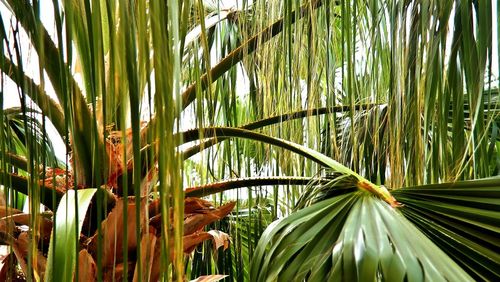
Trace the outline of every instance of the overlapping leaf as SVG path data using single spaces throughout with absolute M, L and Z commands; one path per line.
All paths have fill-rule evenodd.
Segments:
M 500 177 L 488 179 L 467 181 L 448 184 L 438 184 L 412 188 L 402 189 L 392 192 L 405 206 L 402 210 L 403 215 L 407 218 L 463 268 L 467 270 L 476 280 L 487 280 L 494 281 L 500 279 Z
M 469 275 L 395 209 L 366 192 L 358 191 L 334 197 L 314 204 L 270 225 L 261 238 L 254 257 L 251 272 L 251 280 L 256 281 L 288 281 L 305 279 L 309 281 L 364 281 L 376 278 L 389 281 L 420 280 L 438 281 L 442 280 L 457 281 L 471 280 Z

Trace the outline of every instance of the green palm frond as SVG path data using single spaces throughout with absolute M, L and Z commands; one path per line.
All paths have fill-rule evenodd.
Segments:
M 4 132 L 0 133 L 6 142 L 7 153 L 9 152 L 27 158 L 30 149 L 41 153 L 37 156 L 41 159 L 37 160 L 41 163 L 43 157 L 48 165 L 55 167 L 64 167 L 56 157 L 53 145 L 50 137 L 46 134 L 46 130 L 41 120 L 40 122 L 41 113 L 35 110 L 24 110 L 21 108 L 17 107 L 4 110 L 3 123 Z
M 8 58 L 4 56 L 3 62 L 0 66 L 3 72 L 8 74 L 11 79 L 16 82 L 17 85 L 24 85 L 24 93 L 34 101 L 39 106 L 41 110 L 53 124 L 60 136 L 62 137 L 66 136 L 66 129 L 64 125 L 64 114 L 59 104 L 50 97 L 48 96 L 46 92 L 29 77 L 22 73 L 17 66 L 13 64 Z
M 274 219 L 272 210 L 274 207 L 267 205 L 258 205 L 251 207 L 246 207 L 242 204 L 239 210 L 232 213 L 228 218 L 232 228 L 232 232 L 231 234 L 233 238 L 232 250 L 232 257 L 234 261 L 234 271 L 236 280 L 241 281 L 249 281 L 251 260 L 252 257 L 262 233 L 268 225 L 272 223 Z
M 295 277 L 312 281 L 321 281 L 325 279 L 363 281 L 377 276 L 381 279 L 399 281 L 405 279 L 426 279 L 468 280 L 472 279 L 495 280 L 499 278 L 500 254 L 500 179 L 496 178 L 404 188 L 391 192 L 402 205 L 401 209 L 393 209 L 362 191 L 352 192 L 356 185 L 350 184 L 346 176 L 334 175 L 327 184 L 311 184 L 299 202 L 299 211 L 273 224 L 263 233 L 252 267 L 256 269 L 264 268 L 265 272 L 253 272 L 254 278 L 286 280 Z
M 375 278 L 392 281 L 415 280 L 445 280 L 458 281 L 471 280 L 470 276 L 396 210 L 373 196 L 362 191 L 358 191 L 334 197 L 314 204 L 270 225 L 262 235 L 252 262 L 251 278 L 255 281 L 289 281 L 293 280 L 324 281 L 360 281 L 371 280 Z
M 500 279 L 500 220 L 500 178 L 465 181 L 453 183 L 447 183 L 400 189 L 392 193 L 405 206 L 401 210 L 402 214 L 418 228 L 448 255 L 452 258 L 475 279 L 494 281 Z

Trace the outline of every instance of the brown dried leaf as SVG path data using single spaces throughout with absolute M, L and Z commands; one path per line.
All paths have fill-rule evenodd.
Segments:
M 192 197 L 187 197 L 184 201 L 184 214 L 197 213 L 201 213 L 205 211 L 209 211 L 214 210 L 212 203 L 206 200 L 200 198 Z M 159 198 L 151 202 L 148 207 L 149 211 L 149 216 L 154 217 L 160 213 L 160 203 Z
M 52 221 L 42 216 L 38 216 L 38 223 L 40 235 L 44 238 L 50 238 L 50 237 L 52 230 Z M 6 219 L 10 219 L 14 221 L 17 225 L 22 225 L 31 226 L 31 214 L 20 213 L 16 214 L 6 217 Z
M 117 183 L 118 178 L 122 173 L 124 166 L 122 156 L 123 148 L 122 144 L 116 144 L 112 141 L 109 140 L 114 136 L 110 135 L 106 143 L 106 150 L 108 154 L 108 181 L 107 185 L 108 185 L 114 188 L 118 188 L 118 181 Z
M 183 250 L 185 254 L 191 253 L 195 248 L 199 244 L 206 240 L 213 238 L 215 236 L 205 232 L 200 231 L 205 225 L 225 217 L 234 208 L 235 204 L 234 202 L 229 203 L 216 209 L 212 207 L 211 203 L 205 200 L 197 198 L 187 198 L 185 202 L 185 211 L 194 212 L 200 212 L 198 213 L 186 213 L 185 218 L 183 242 Z M 160 276 L 161 262 L 161 248 L 156 246 L 154 254 L 154 260 L 151 270 L 150 281 L 158 281 Z M 160 226 L 161 222 L 161 214 L 156 214 L 151 219 L 150 224 Z M 169 240 L 169 255 L 170 261 L 175 260 L 175 255 L 173 251 L 173 240 Z M 158 213 L 159 201 L 153 201 L 150 207 L 150 215 L 157 211 Z M 227 247 L 228 242 L 225 242 L 224 236 L 221 234 L 216 234 L 218 242 Z M 157 240 L 157 244 L 159 247 L 162 239 L 161 235 Z
M 188 254 L 192 252 L 196 247 L 196 246 L 204 241 L 212 238 L 212 237 L 209 233 L 205 232 L 199 232 L 192 234 L 184 236 L 183 237 L 183 243 L 184 253 Z
M 183 250 L 185 254 L 189 254 L 194 250 L 197 245 L 204 241 L 212 238 L 212 236 L 206 232 L 199 232 L 194 234 L 183 236 Z M 159 245 L 154 250 L 154 257 L 153 264 L 151 270 L 150 281 L 158 281 L 160 276 L 161 262 L 161 244 L 162 236 L 158 237 L 156 245 Z M 169 242 L 169 260 L 172 261 L 175 259 L 175 256 L 173 248 L 174 244 L 172 238 Z
M 205 213 L 197 214 L 186 214 L 184 222 L 184 235 L 188 235 L 200 230 L 205 226 L 217 220 L 221 219 L 231 212 L 235 205 L 235 202 L 231 202 L 218 208 Z
M 7 217 L 5 216 L 10 216 L 14 214 L 18 214 L 22 213 L 22 211 L 14 208 L 4 206 L 0 206 L 0 218 Z
M 209 213 L 207 214 L 191 214 L 186 216 L 184 220 L 184 235 L 189 235 L 201 230 L 205 225 L 210 224 L 210 223 L 220 219 L 219 217 L 213 214 Z
M 28 256 L 30 246 L 29 245 L 31 240 L 30 240 L 28 232 L 22 232 L 18 237 L 18 238 L 16 241 L 19 251 L 23 258 Z
M 95 262 L 91 255 L 89 254 L 87 250 L 84 249 L 79 252 L 79 257 L 78 261 L 79 265 L 78 272 L 78 281 L 84 282 L 91 281 L 95 281 L 97 278 L 97 267 Z
M 132 273 L 130 270 L 134 269 L 135 262 L 128 262 L 127 265 L 127 273 L 124 273 L 124 263 L 120 263 L 115 266 L 113 270 L 113 268 L 108 268 L 108 270 L 104 272 L 103 277 L 103 281 L 126 281 L 131 280 L 130 273 Z M 157 281 L 159 280 L 155 280 L 153 281 Z
M 131 162 L 133 154 L 132 139 L 132 130 L 133 129 L 129 128 L 125 130 L 125 135 L 123 135 L 122 131 L 110 131 L 108 137 L 106 141 L 106 150 L 108 154 L 109 169 L 108 174 L 108 185 L 117 189 L 118 185 L 118 178 L 123 174 L 123 170 L 132 168 L 132 162 Z M 141 121 L 141 132 L 145 129 L 147 122 Z M 123 159 L 123 154 L 126 150 L 125 155 L 129 157 L 124 164 Z M 123 137 L 125 137 L 126 141 L 125 144 L 128 146 L 124 147 Z
M 149 281 L 149 277 L 152 270 L 153 263 L 156 244 L 157 238 L 153 229 L 153 232 L 148 233 L 142 236 L 141 243 L 141 254 L 140 259 L 141 259 L 140 263 L 141 267 L 141 277 L 138 276 L 138 266 L 137 262 L 135 268 L 133 282 L 144 281 Z
M 17 262 L 17 260 L 14 254 L 15 253 L 9 253 L 2 261 L 3 266 L 2 264 L 0 271 L 0 281 L 10 281 L 14 282 L 21 281 L 26 281 L 25 277 L 23 277 L 21 273 L 20 275 L 19 269 L 16 268 Z
M 123 226 L 123 221 L 124 203 L 123 199 L 117 200 L 116 204 L 108 216 L 102 223 L 103 245 L 104 247 L 102 251 L 102 262 L 104 267 L 110 266 L 115 260 L 122 263 L 123 251 L 123 244 L 124 232 L 127 231 L 127 242 L 129 251 L 135 251 L 137 245 L 136 230 L 136 209 L 135 200 L 132 196 L 127 199 L 127 221 L 126 226 Z M 147 198 L 142 198 L 139 219 L 141 226 L 139 227 L 142 232 L 146 226 L 146 206 Z M 89 249 L 95 258 L 97 251 L 97 241 L 98 237 L 96 233 L 91 239 L 89 245 Z
M 149 224 L 156 229 L 159 230 L 161 229 L 161 214 L 158 214 L 156 215 L 150 219 Z
M 212 213 L 220 218 L 222 218 L 224 217 L 232 211 L 236 203 L 237 202 L 230 202 L 214 210 Z
M 153 261 L 150 274 L 150 281 L 159 281 L 160 277 L 161 263 L 161 242 L 162 236 L 158 237 L 157 238 L 155 245 L 158 245 L 154 249 Z
M 230 239 L 231 239 L 229 235 L 221 231 L 215 230 L 211 230 L 207 232 L 212 236 L 212 238 L 215 246 L 215 250 L 220 249 L 218 248 L 223 247 L 223 250 L 225 250 L 229 247 Z
M 204 276 L 201 276 L 195 279 L 190 281 L 191 282 L 214 282 L 219 281 L 229 276 L 227 275 L 208 275 Z
M 28 232 L 24 232 L 19 235 L 17 240 L 11 245 L 18 261 L 20 262 L 21 266 L 24 264 L 25 270 L 22 266 L 24 272 L 27 270 L 27 261 L 29 257 L 30 243 L 33 240 L 29 236 Z M 33 265 L 36 265 L 35 272 L 39 277 L 44 277 L 44 274 L 47 260 L 41 251 L 37 250 L 37 254 L 33 261 Z M 27 274 L 27 272 L 24 273 Z M 36 264 L 35 263 L 36 260 Z
M 12 229 L 12 224 L 8 224 L 12 222 L 10 221 L 5 220 L 7 219 L 1 219 L 0 222 L 0 232 L 6 233 L 10 233 L 9 229 Z
M 64 193 L 69 189 L 74 188 L 74 179 L 71 171 L 66 171 L 66 169 L 56 168 L 47 167 L 45 171 L 44 179 L 42 179 L 38 182 L 41 186 L 44 185 L 46 189 L 54 189 L 59 192 Z
M 185 214 L 202 212 L 202 211 L 209 210 L 213 210 L 213 206 L 212 203 L 206 200 L 200 198 L 194 197 L 186 197 L 184 203 L 184 212 Z
M 160 203 L 159 199 L 156 199 L 154 200 L 148 204 L 148 213 L 150 217 L 152 217 L 158 215 L 160 212 Z

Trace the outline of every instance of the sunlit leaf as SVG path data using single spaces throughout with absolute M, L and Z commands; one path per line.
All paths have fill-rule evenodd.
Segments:
M 301 210 L 269 226 L 262 236 L 253 259 L 251 276 L 254 281 L 263 281 L 305 279 L 312 281 L 338 280 L 361 281 L 378 277 L 385 280 L 398 281 L 406 279 L 413 280 L 451 280 L 456 281 L 471 280 L 468 274 L 396 210 L 378 199 L 364 192 L 353 192 L 319 202 Z
M 77 250 L 79 236 L 87 210 L 94 194 L 98 189 L 83 189 L 79 190 L 69 190 L 62 198 L 56 212 L 54 229 L 51 236 L 45 276 L 46 281 L 58 280 L 67 281 L 72 280 L 78 255 L 78 248 Z

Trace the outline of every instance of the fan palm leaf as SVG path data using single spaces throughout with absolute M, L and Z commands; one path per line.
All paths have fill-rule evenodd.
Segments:
M 332 192 L 339 189 L 341 182 L 332 181 L 327 184 L 312 185 L 309 189 L 325 196 L 293 214 L 270 225 L 262 235 L 252 263 L 251 278 L 261 281 L 304 279 L 311 281 L 340 280 L 370 280 L 374 277 L 390 281 L 414 280 L 450 280 L 463 281 L 475 279 L 493 280 L 498 279 L 500 235 L 500 178 L 447 183 L 400 189 L 392 193 L 403 206 L 396 209 L 392 208 L 366 192 L 357 191 L 331 196 Z

